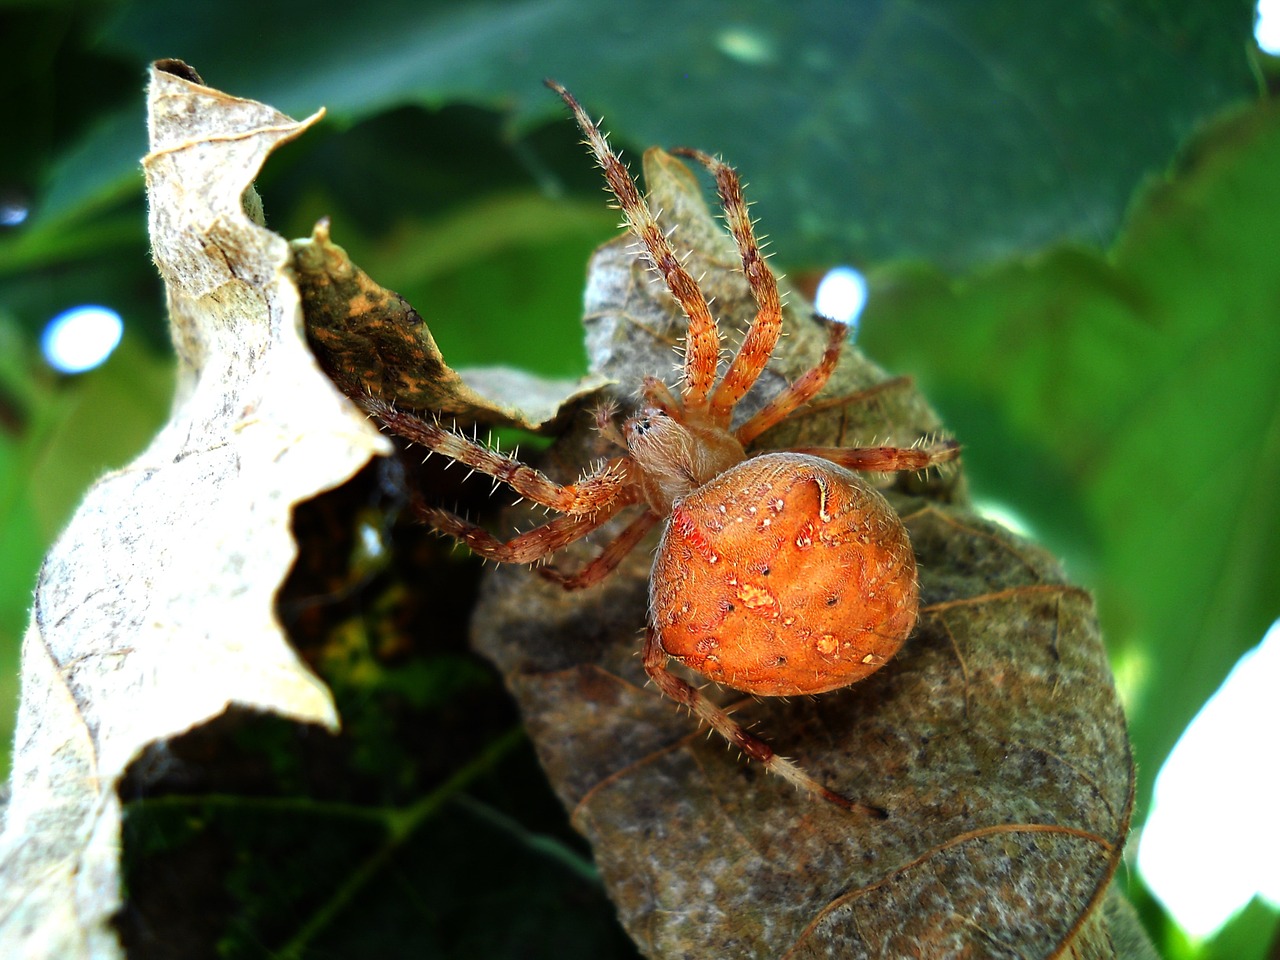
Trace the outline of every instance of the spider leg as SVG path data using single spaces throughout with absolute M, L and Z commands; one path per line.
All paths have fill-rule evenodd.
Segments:
M 361 401 L 365 408 L 394 433 L 507 484 L 522 497 L 565 514 L 593 516 L 618 501 L 631 486 L 622 457 L 614 458 L 576 483 L 564 485 L 556 483 L 539 471 L 517 460 L 446 428 L 439 423 L 397 408 L 379 397 L 364 397 Z
M 633 521 L 592 560 L 571 576 L 549 566 L 538 567 L 538 572 L 547 579 L 559 584 L 566 590 L 577 590 L 591 586 L 605 578 L 636 546 L 661 518 L 650 509 Z
M 416 503 L 413 508 L 418 517 L 437 530 L 462 542 L 477 555 L 502 563 L 532 563 L 543 559 L 602 525 L 614 514 L 632 501 L 627 498 L 608 507 L 593 515 L 561 516 L 505 541 L 501 540 L 485 529 L 443 509 Z
M 657 632 L 651 626 L 647 632 L 643 655 L 645 671 L 662 693 L 684 706 L 710 726 L 727 741 L 751 758 L 760 761 L 767 770 L 780 776 L 797 787 L 852 813 L 878 819 L 886 818 L 886 811 L 847 798 L 827 788 L 790 761 L 777 755 L 767 743 L 748 732 L 727 713 L 702 695 L 700 691 L 667 669 L 668 657 L 660 642 Z
M 797 416 L 807 416 L 833 408 L 868 403 L 881 394 L 901 389 L 908 389 L 915 383 L 912 377 L 904 375 L 884 380 L 863 389 L 847 394 L 825 398 L 808 404 L 803 411 L 799 411 Z
M 684 361 L 683 394 L 686 408 L 705 411 L 715 378 L 719 356 L 719 333 L 714 319 L 698 284 L 684 268 L 623 163 L 609 145 L 606 138 L 572 95 L 555 81 L 548 79 L 545 84 L 559 94 L 570 109 L 604 173 L 609 188 L 617 200 L 630 230 L 646 247 L 649 257 L 688 319 Z
M 782 309 L 776 278 L 765 262 L 756 239 L 738 175 L 732 167 L 701 151 L 682 147 L 672 152 L 693 158 L 704 165 L 714 177 L 729 229 L 739 250 L 743 271 L 757 305 L 757 313 L 723 378 L 711 396 L 711 421 L 720 426 L 727 426 L 735 406 L 746 394 L 761 374 L 773 353 L 781 333 Z
M 644 377 L 642 387 L 641 394 L 647 405 L 660 409 L 669 416 L 675 419 L 681 419 L 681 408 L 680 404 L 663 381 L 655 376 L 649 375 Z
M 960 445 L 949 438 L 932 443 L 909 447 L 878 446 L 870 447 L 809 447 L 789 448 L 789 452 L 801 453 L 822 458 L 851 470 L 869 472 L 892 472 L 922 470 L 958 459 L 960 452 Z
M 595 410 L 595 423 L 597 431 L 605 439 L 613 445 L 626 449 L 627 444 L 624 436 L 615 419 L 617 415 L 617 405 L 610 402 L 599 406 Z
M 792 414 L 797 409 L 805 404 L 820 392 L 834 371 L 844 344 L 849 329 L 845 325 L 832 322 L 829 327 L 828 343 L 818 363 L 803 374 L 786 389 L 775 396 L 762 408 L 735 431 L 735 437 L 745 446 L 751 441 Z
M 839 434 L 836 439 L 836 445 L 844 445 L 847 425 L 847 408 L 857 405 L 869 404 L 879 395 L 901 389 L 909 389 L 915 381 L 909 376 L 899 376 L 878 382 L 864 389 L 845 394 L 812 401 L 792 415 L 793 420 L 818 414 L 828 410 L 843 408 L 840 419 Z

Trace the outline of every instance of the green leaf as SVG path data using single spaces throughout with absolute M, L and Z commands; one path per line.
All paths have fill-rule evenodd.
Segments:
M 130 805 L 124 835 L 131 898 L 122 932 L 131 956 L 212 955 L 239 957 L 381 956 L 590 958 L 635 956 L 611 915 L 591 863 L 556 837 L 527 830 L 489 803 L 459 795 L 463 788 L 485 792 L 487 778 L 527 776 L 533 758 L 517 755 L 523 770 L 512 762 L 513 747 L 524 745 L 518 730 L 496 739 L 448 780 L 405 806 L 378 806 L 303 796 L 168 795 Z M 296 734 L 275 723 L 281 752 L 296 752 Z M 260 742 L 273 724 L 258 718 L 254 736 Z
M 662 1 L 638 7 L 573 0 L 517 0 L 469 6 L 401 0 L 376 9 L 333 3 L 231 3 L 196 11 L 172 1 L 127 7 L 105 37 L 107 47 L 139 61 L 180 55 L 212 84 L 259 98 L 297 116 L 324 105 L 337 117 L 354 121 L 401 104 L 480 103 L 507 111 L 514 129 L 560 115 L 539 81 L 550 74 L 570 86 L 594 113 L 604 111 L 616 136 L 638 146 L 687 144 L 721 152 L 747 174 L 763 215 L 793 261 L 911 256 L 964 265 L 1066 236 L 1108 242 L 1134 184 L 1210 112 L 1253 88 L 1245 54 L 1254 6 L 1247 1 L 1005 4 L 869 0 L 803 4 Z
M 1220 123 L 1192 147 L 1172 177 L 1151 187 L 1135 208 L 1123 236 L 1107 257 L 1066 247 L 959 282 L 923 274 L 882 277 L 864 321 L 864 343 L 873 355 L 923 375 L 964 443 L 975 489 L 1023 512 L 1058 552 L 1074 557 L 1098 593 L 1112 648 L 1135 682 L 1128 705 L 1144 793 L 1176 737 L 1242 652 L 1256 644 L 1280 608 L 1280 508 L 1273 481 L 1280 472 L 1280 389 L 1275 364 L 1280 352 L 1280 277 L 1274 265 L 1280 237 L 1280 105 L 1269 101 Z

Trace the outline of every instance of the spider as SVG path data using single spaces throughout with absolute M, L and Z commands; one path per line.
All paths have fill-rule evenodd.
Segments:
M 678 393 L 654 375 L 640 384 L 641 407 L 618 425 L 610 408 L 596 413 L 601 435 L 623 451 L 574 484 L 559 484 L 532 467 L 442 425 L 372 397 L 365 404 L 389 430 L 490 477 L 560 516 L 505 541 L 449 511 L 419 503 L 420 518 L 485 558 L 503 563 L 540 563 L 633 506 L 641 512 L 576 574 L 541 565 L 540 573 L 570 591 L 600 583 L 659 524 L 662 530 L 651 573 L 649 614 L 643 650 L 643 668 L 660 691 L 689 710 L 748 756 L 802 789 L 857 814 L 882 818 L 883 811 L 832 791 L 750 732 L 668 666 L 672 658 L 719 684 L 759 696 L 808 695 L 846 687 L 885 665 L 913 630 L 919 609 L 915 557 L 903 524 L 885 498 L 852 471 L 918 471 L 953 460 L 959 448 L 949 439 L 914 447 L 814 447 L 747 453 L 750 443 L 806 405 L 827 384 L 840 356 L 847 328 L 832 322 L 822 359 L 743 422 L 733 427 L 734 410 L 762 373 L 781 335 L 782 307 L 777 282 L 759 250 L 737 174 L 729 165 L 696 149 L 674 151 L 701 163 L 712 176 L 758 312 L 719 378 L 720 331 L 697 281 L 687 272 L 620 159 L 574 97 L 557 82 L 547 81 L 576 118 L 632 233 L 688 320 Z

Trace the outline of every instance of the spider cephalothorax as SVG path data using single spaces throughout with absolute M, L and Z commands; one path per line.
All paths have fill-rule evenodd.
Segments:
M 722 376 L 718 376 L 720 334 L 705 296 L 681 262 L 621 161 L 573 97 L 559 85 L 548 81 L 571 108 L 644 255 L 688 318 L 679 392 L 652 375 L 640 384 L 641 408 L 618 425 L 609 412 L 598 416 L 600 431 L 623 451 L 575 484 L 559 485 L 535 469 L 430 421 L 373 398 L 368 407 L 393 431 L 507 484 L 522 496 L 562 515 L 506 542 L 446 510 L 423 505 L 422 518 L 486 558 L 509 563 L 538 563 L 633 506 L 640 512 L 594 559 L 572 575 L 544 565 L 541 572 L 567 589 L 582 589 L 601 581 L 656 525 L 664 525 L 651 574 L 649 621 L 644 650 L 644 669 L 663 693 L 692 710 L 731 743 L 797 785 L 852 811 L 878 813 L 827 789 L 750 733 L 667 666 L 669 657 L 720 683 L 757 695 L 815 694 L 845 686 L 877 670 L 895 654 L 915 625 L 918 606 L 915 559 L 904 526 L 882 495 L 851 471 L 921 470 L 956 458 L 957 446 L 949 440 L 916 447 L 809 447 L 749 454 L 751 442 L 810 402 L 827 383 L 840 356 L 846 330 L 833 323 L 820 361 L 735 427 L 734 410 L 765 369 L 781 334 L 782 310 L 777 283 L 759 251 L 737 175 L 728 165 L 697 150 L 676 151 L 701 163 L 712 175 L 758 312 Z

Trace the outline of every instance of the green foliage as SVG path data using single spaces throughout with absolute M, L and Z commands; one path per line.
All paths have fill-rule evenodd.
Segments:
M 259 185 L 272 229 L 301 236 L 324 214 L 355 261 L 426 314 L 451 364 L 507 362 L 562 376 L 583 368 L 577 323 L 585 258 L 611 231 L 595 177 L 541 77 L 551 73 L 574 89 L 628 147 L 685 143 L 720 151 L 743 171 L 782 266 L 811 268 L 846 259 L 892 264 L 877 270 L 862 345 L 887 367 L 916 375 L 962 441 L 975 492 L 1014 507 L 1098 594 L 1105 633 L 1121 665 L 1146 803 L 1151 778 L 1188 719 L 1280 609 L 1280 518 L 1269 482 L 1280 470 L 1276 377 L 1280 208 L 1280 112 L 1270 103 L 1237 108 L 1189 147 L 1166 176 L 1177 147 L 1222 106 L 1254 95 L 1245 53 L 1250 3 L 976 4 L 873 2 L 788 5 L 507 3 L 474 6 L 402 2 L 378 6 L 231 3 L 175 14 L 176 4 L 4 9 L 0 34 L 26 37 L 7 64 L 5 101 L 15 106 L 0 195 L 32 203 L 29 222 L 0 232 L 0 554 L 0 696 L 12 703 L 18 642 L 38 560 L 91 477 L 138 451 L 167 412 L 169 381 L 162 294 L 147 256 L 138 158 L 143 152 L 141 69 L 151 57 L 182 56 L 215 86 L 301 115 L 326 104 L 333 120 L 274 158 Z M 37 330 L 56 311 L 79 302 L 107 302 L 127 317 L 127 340 L 106 367 L 77 379 L 49 375 L 35 356 Z M 422 851 L 453 849 L 435 874 L 414 859 L 414 877 L 441 898 L 469 861 L 512 856 L 485 838 L 502 832 L 464 803 L 430 832 Z M 1253 907 L 1239 956 L 1259 955 L 1265 912 Z M 304 884 L 295 885 L 288 917 L 316 909 Z M 493 905 L 516 916 L 505 935 L 538 917 L 515 903 Z M 239 811 L 180 810 L 174 832 L 190 817 L 236 817 Z M 470 955 L 500 956 L 506 947 L 487 941 Z M 1170 933 L 1175 956 L 1195 956 Z M 410 682 L 386 674 L 379 689 Z
M 1229 118 L 1200 139 L 1169 177 L 1148 185 L 1110 255 L 1062 247 L 956 283 L 918 274 L 887 278 L 865 321 L 865 346 L 874 356 L 924 377 L 966 445 L 978 494 L 1001 498 L 1083 563 L 1099 597 L 1113 652 L 1138 664 L 1128 704 L 1139 757 L 1160 758 L 1244 650 L 1255 644 L 1280 609 L 1280 511 L 1270 481 L 1280 470 L 1276 357 L 1280 355 L 1280 282 L 1274 268 L 1274 251 L 1280 247 L 1280 110 L 1269 102 Z M 1145 796 L 1157 767 L 1141 763 Z M 1007 471 L 1021 479 L 1015 488 L 1000 479 Z
M 205 79 L 301 116 L 323 102 L 340 118 L 358 120 L 399 104 L 481 103 L 506 109 L 514 131 L 558 114 L 538 84 L 549 73 L 583 95 L 629 143 L 688 144 L 722 152 L 749 173 L 762 214 L 796 259 L 821 260 L 836 250 L 860 260 L 911 255 L 962 265 L 1067 236 L 1107 239 L 1137 177 L 1164 159 L 1199 118 L 1250 82 L 1240 48 L 1252 19 L 1248 0 L 1090 5 L 1060 1 L 1030 5 L 867 0 L 786 5 L 708 0 L 637 5 L 513 0 L 481 6 L 399 0 L 381 5 L 378 15 L 348 5 L 319 14 L 314 2 L 265 5 L 241 2 L 208 9 L 196 25 L 187 7 L 176 17 L 169 4 L 134 5 L 106 32 L 105 44 L 144 60 L 177 54 L 212 71 Z M 254 56 L 244 56 L 247 23 L 252 23 Z
M 635 952 L 614 921 L 591 863 L 561 840 L 531 829 L 528 809 L 519 821 L 501 811 L 494 784 L 529 777 L 534 761 L 517 730 L 499 738 L 450 779 L 404 807 L 305 798 L 181 797 L 131 803 L 124 830 L 129 866 L 130 906 L 122 924 L 126 946 L 138 955 L 250 957 L 367 956 L 631 958 Z

